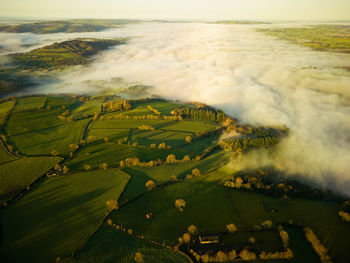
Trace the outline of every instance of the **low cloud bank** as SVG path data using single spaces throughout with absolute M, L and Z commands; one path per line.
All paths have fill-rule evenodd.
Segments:
M 80 91 L 84 90 L 84 82 L 102 80 L 107 81 L 119 76 L 129 82 L 136 82 L 153 86 L 153 93 L 171 98 L 201 101 L 222 109 L 244 122 L 268 125 L 285 125 L 290 128 L 290 134 L 278 148 L 278 158 L 272 160 L 262 156 L 258 164 L 268 164 L 273 163 L 290 174 L 301 173 L 307 181 L 311 181 L 319 186 L 329 188 L 350 195 L 350 72 L 341 68 L 350 66 L 350 55 L 314 51 L 263 35 L 254 31 L 254 26 L 202 24 L 198 23 L 184 24 L 142 23 L 119 29 L 112 34 L 105 33 L 111 37 L 132 37 L 129 44 L 120 46 L 103 53 L 89 68 L 80 68 L 73 72 L 59 76 L 65 85 L 58 87 L 44 87 L 45 91 L 74 92 L 75 87 Z

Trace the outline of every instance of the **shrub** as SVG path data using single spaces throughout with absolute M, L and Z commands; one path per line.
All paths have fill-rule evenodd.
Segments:
M 177 199 L 175 202 L 175 207 L 178 208 L 181 212 L 184 210 L 182 209 L 186 207 L 186 202 L 182 199 Z
M 156 183 L 152 180 L 148 180 L 150 181 L 147 181 L 145 185 L 148 190 L 149 191 L 150 191 L 156 188 Z
M 84 170 L 89 171 L 91 169 L 91 165 L 85 164 L 84 166 Z
M 230 223 L 232 224 L 229 224 L 226 226 L 227 230 L 231 233 L 233 233 L 237 231 L 237 229 L 235 225 L 236 224 Z
M 190 225 L 188 228 L 188 232 L 192 235 L 194 235 L 198 233 L 198 230 L 196 226 L 194 225 Z
M 135 262 L 138 263 L 144 263 L 143 255 L 139 252 L 136 252 L 134 259 Z
M 192 137 L 190 136 L 186 136 L 185 139 L 186 143 L 188 143 L 188 144 L 192 143 Z

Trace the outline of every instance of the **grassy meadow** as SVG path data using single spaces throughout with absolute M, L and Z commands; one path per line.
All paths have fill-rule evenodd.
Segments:
M 319 258 L 304 236 L 302 227 L 310 227 L 325 246 L 334 262 L 347 263 L 350 259 L 347 249 L 350 239 L 350 225 L 339 218 L 338 211 L 342 209 L 340 202 L 314 199 L 292 198 L 281 195 L 268 195 L 249 187 L 241 189 L 228 188 L 223 185 L 227 180 L 232 180 L 240 170 L 242 150 L 234 151 L 221 147 L 220 142 L 224 130 L 239 129 L 249 136 L 253 126 L 240 126 L 231 119 L 231 126 L 217 119 L 214 110 L 197 111 L 197 105 L 154 100 L 130 100 L 128 109 L 121 107 L 105 112 L 102 105 L 107 101 L 126 103 L 115 97 L 89 97 L 81 96 L 50 95 L 46 96 L 22 97 L 0 104 L 0 115 L 5 115 L 2 130 L 5 136 L 0 145 L 0 201 L 9 201 L 20 192 L 24 193 L 1 209 L 2 240 L 0 256 L 6 262 L 53 262 L 59 258 L 68 262 L 134 262 L 135 253 L 141 253 L 145 262 L 188 262 L 188 258 L 172 248 L 178 244 L 178 238 L 188 231 L 188 226 L 194 224 L 201 233 L 220 233 L 220 243 L 216 249 L 234 249 L 238 252 L 245 247 L 257 253 L 263 251 L 274 252 L 284 250 L 276 225 L 283 224 L 290 237 L 290 246 L 295 257 L 290 260 L 258 260 L 254 262 L 318 262 Z M 177 119 L 172 116 L 173 110 L 182 107 L 193 109 L 191 114 Z M 113 199 L 120 204 L 111 214 L 106 202 Z M 233 223 L 238 228 L 236 233 L 228 235 L 226 226 Z M 183 199 L 186 204 L 182 211 L 175 206 L 176 199 Z M 272 221 L 272 227 L 268 229 L 260 228 L 265 220 Z M 156 187 L 151 190 L 145 186 L 152 179 Z M 197 249 L 194 244 L 197 237 L 192 236 L 191 247 Z M 248 243 L 251 237 L 255 238 L 255 243 Z M 37 181 L 47 172 L 48 176 Z M 145 218 L 148 213 L 152 213 L 150 218 Z M 181 251 L 190 254 L 185 248 Z M 41 253 L 36 252 L 39 246 Z
M 109 170 L 107 171 L 98 171 L 78 173 L 74 173 L 64 176 L 48 178 L 38 185 L 11 206 L 2 212 L 0 216 L 2 224 L 6 226 L 3 230 L 3 243 L 0 251 L 2 258 L 9 261 L 16 262 L 21 262 L 30 260 L 32 262 L 51 262 L 55 261 L 57 257 L 65 257 L 69 256 L 82 246 L 89 236 L 100 224 L 108 211 L 106 201 L 112 199 L 117 200 L 124 189 L 130 177 L 119 170 Z M 36 252 L 38 247 L 45 253 L 40 253 Z

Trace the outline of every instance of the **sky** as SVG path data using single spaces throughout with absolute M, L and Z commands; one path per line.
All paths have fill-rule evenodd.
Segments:
M 50 18 L 120 18 L 143 19 L 240 19 L 289 20 L 346 20 L 350 19 L 350 0 L 14 0 L 0 0 L 0 17 L 7 17 Z

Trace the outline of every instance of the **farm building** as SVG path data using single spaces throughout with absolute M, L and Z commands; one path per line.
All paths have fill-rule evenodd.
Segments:
M 202 245 L 205 244 L 212 244 L 219 243 L 219 236 L 216 234 L 208 234 L 204 235 L 201 235 L 199 236 L 199 240 Z

